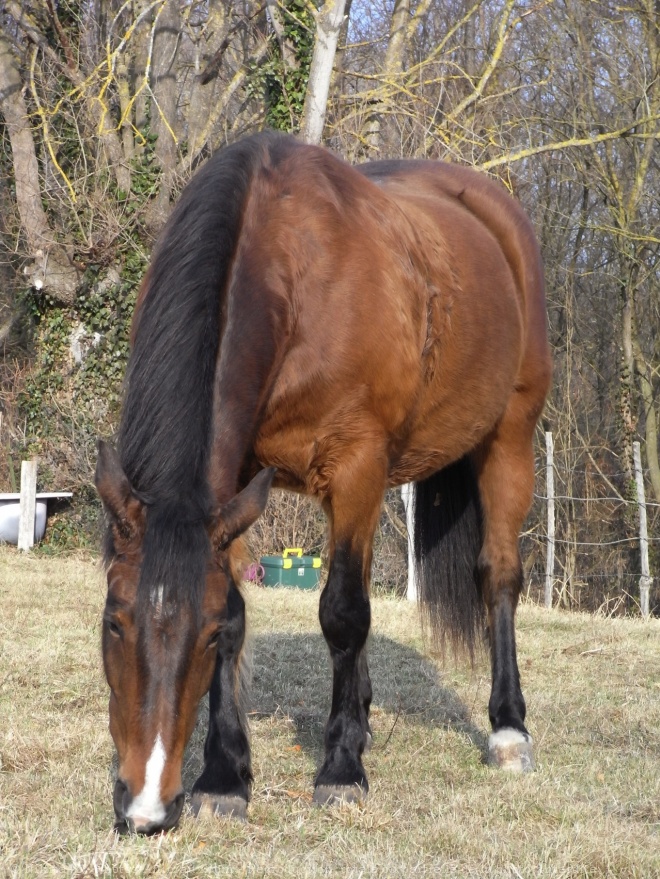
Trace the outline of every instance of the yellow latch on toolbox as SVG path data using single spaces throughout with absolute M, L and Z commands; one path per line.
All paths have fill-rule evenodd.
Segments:
M 292 568 L 292 561 L 289 557 L 290 554 L 296 554 L 300 558 L 302 558 L 303 552 L 302 548 L 285 548 L 282 554 L 283 559 L 283 563 L 282 567 L 285 569 L 289 569 Z

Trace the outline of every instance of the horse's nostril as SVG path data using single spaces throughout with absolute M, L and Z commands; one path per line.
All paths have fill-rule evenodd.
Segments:
M 120 836 L 124 836 L 133 831 L 131 827 L 129 822 L 125 819 L 117 819 L 113 826 L 114 831 Z
M 129 828 L 127 823 L 126 812 L 129 797 L 128 788 L 126 784 L 123 780 L 118 778 L 115 784 L 113 795 L 113 805 L 116 818 L 115 825 L 115 830 L 122 834 L 127 832 Z
M 127 805 L 128 789 L 126 784 L 122 779 L 118 778 L 116 781 L 113 794 L 113 803 L 115 814 L 118 820 L 124 820 Z

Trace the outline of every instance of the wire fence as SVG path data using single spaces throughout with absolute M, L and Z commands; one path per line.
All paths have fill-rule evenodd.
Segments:
M 630 490 L 629 478 L 615 466 L 617 459 L 596 462 L 605 475 L 595 472 L 587 454 L 580 459 L 575 451 L 559 446 L 552 466 L 558 487 L 555 495 L 554 567 L 550 577 L 552 605 L 578 610 L 636 614 L 641 612 L 640 579 L 644 576 L 641 563 L 638 500 L 623 493 Z M 327 558 L 326 525 L 324 517 L 313 503 L 297 495 L 274 492 L 265 515 L 252 530 L 253 555 L 257 558 L 290 545 L 304 546 L 307 552 Z M 410 584 L 408 557 L 407 516 L 400 489 L 392 489 L 387 494 L 374 549 L 371 586 L 376 593 L 406 595 Z M 521 551 L 525 573 L 526 593 L 530 600 L 543 604 L 546 598 L 548 533 L 548 496 L 544 468 L 539 466 L 536 476 L 537 489 L 521 540 Z M 649 583 L 649 613 L 660 616 L 660 504 L 650 497 L 646 502 L 650 575 L 655 572 L 658 579 Z M 651 483 L 646 472 L 645 484 L 650 487 Z
M 607 477 L 579 458 L 568 465 L 566 451 L 552 456 L 552 440 L 546 436 L 548 454 L 545 471 L 537 472 L 537 491 L 522 543 L 523 558 L 527 574 L 528 594 L 542 603 L 594 611 L 600 609 L 656 615 L 660 614 L 660 592 L 652 574 L 660 569 L 660 502 L 646 498 L 645 487 L 650 484 L 649 475 L 641 466 L 640 446 L 636 444 L 635 481 L 631 483 L 630 475 L 619 471 L 610 465 Z M 559 485 L 556 493 L 552 490 L 555 479 Z

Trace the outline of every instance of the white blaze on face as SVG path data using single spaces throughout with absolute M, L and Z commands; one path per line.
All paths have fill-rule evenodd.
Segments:
M 133 799 L 126 813 L 126 817 L 134 821 L 139 827 L 146 823 L 154 823 L 159 824 L 164 820 L 166 813 L 161 797 L 160 789 L 162 776 L 166 761 L 166 755 L 161 736 L 159 732 L 146 765 L 144 786 L 141 792 Z
M 163 601 L 164 589 L 163 585 L 158 585 L 156 592 L 152 595 L 151 599 L 155 618 L 159 619 L 162 613 Z

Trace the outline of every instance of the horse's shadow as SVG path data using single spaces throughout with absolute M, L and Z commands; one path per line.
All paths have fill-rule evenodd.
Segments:
M 249 718 L 286 717 L 296 730 L 294 742 L 320 766 L 323 759 L 323 737 L 331 699 L 331 669 L 328 651 L 321 633 L 270 633 L 253 636 L 249 650 L 250 660 L 246 704 Z M 485 757 L 487 750 L 487 734 L 470 721 L 470 711 L 454 690 L 443 685 L 437 667 L 419 652 L 382 635 L 374 634 L 368 644 L 369 666 L 373 689 L 372 707 L 407 722 L 461 731 Z M 196 732 L 188 752 L 184 773 L 184 782 L 188 787 L 201 769 L 201 742 L 205 733 L 207 712 L 201 707 Z M 389 735 L 380 728 L 374 735 L 374 749 L 383 746 Z

